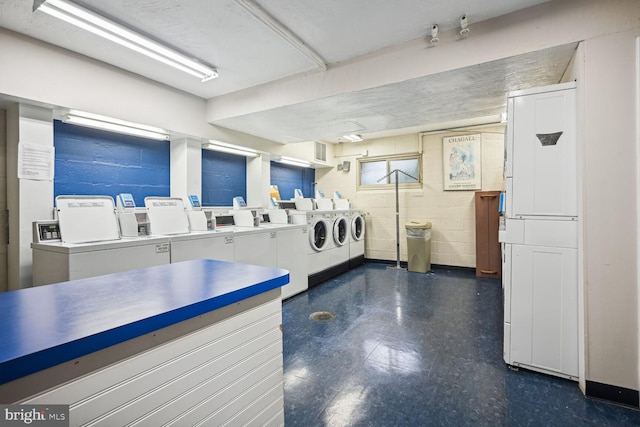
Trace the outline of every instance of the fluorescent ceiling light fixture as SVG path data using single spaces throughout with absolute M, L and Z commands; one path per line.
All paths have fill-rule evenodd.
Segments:
M 169 140 L 169 134 L 167 130 L 157 127 L 140 124 L 91 113 L 74 110 L 70 110 L 68 114 L 62 117 L 62 121 L 66 123 L 105 130 L 157 140 Z
M 247 157 L 258 157 L 259 153 L 252 149 L 238 146 L 220 141 L 211 140 L 204 144 L 203 143 L 203 148 L 209 150 L 244 156 Z
M 307 161 L 299 159 L 283 156 L 282 156 L 279 161 L 281 163 L 290 165 L 294 166 L 305 167 L 310 167 L 311 163 Z
M 162 45 L 123 26 L 107 19 L 98 14 L 77 5 L 67 0 L 34 0 L 33 11 L 38 10 L 104 38 L 199 78 L 204 82 L 217 77 L 218 73 L 214 68 L 206 66 L 174 50 Z
M 344 135 L 343 138 L 345 139 L 349 142 L 358 142 L 363 141 L 363 137 L 362 139 L 361 135 L 353 134 L 347 134 L 349 135 Z

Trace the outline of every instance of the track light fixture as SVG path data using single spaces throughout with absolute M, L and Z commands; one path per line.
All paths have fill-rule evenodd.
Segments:
M 437 44 L 439 41 L 438 35 L 439 31 L 439 28 L 437 24 L 434 24 L 431 29 L 431 38 L 430 43 L 433 45 Z
M 460 21 L 460 28 L 461 28 L 460 32 L 459 32 L 461 36 L 465 36 L 469 34 L 470 30 L 468 27 L 468 20 L 466 14 L 465 14 L 461 16 Z

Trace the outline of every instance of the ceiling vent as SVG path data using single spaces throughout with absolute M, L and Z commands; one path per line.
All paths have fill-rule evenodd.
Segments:
M 315 144 L 315 148 L 314 159 L 315 161 L 324 162 L 326 163 L 327 159 L 327 147 L 325 143 L 320 142 L 316 141 Z

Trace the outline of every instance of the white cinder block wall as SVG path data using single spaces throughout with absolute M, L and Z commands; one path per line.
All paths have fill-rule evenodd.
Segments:
M 423 157 L 422 166 L 423 184 L 421 189 L 399 189 L 400 257 L 402 262 L 407 260 L 405 223 L 409 221 L 430 221 L 432 225 L 432 263 L 452 266 L 475 267 L 475 220 L 474 191 L 443 191 L 442 137 L 466 134 L 482 134 L 482 190 L 503 190 L 504 127 L 493 127 L 464 132 L 443 132 L 424 134 L 411 134 L 377 139 L 351 144 L 344 143 L 334 146 L 335 165 L 349 160 L 351 168 L 348 172 L 340 171 L 335 168 L 316 169 L 317 188 L 324 190 L 327 196 L 332 195 L 335 190 L 339 190 L 343 197 L 350 199 L 352 206 L 368 212 L 366 235 L 366 257 L 370 259 L 396 260 L 396 232 L 395 189 L 357 190 L 357 161 L 365 152 L 368 157 L 415 153 L 422 147 Z

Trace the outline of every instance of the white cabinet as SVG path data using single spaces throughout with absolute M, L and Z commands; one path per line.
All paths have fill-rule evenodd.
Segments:
M 525 92 L 520 96 L 513 97 L 509 102 L 512 127 L 507 134 L 507 155 L 513 158 L 507 160 L 507 176 L 513 176 L 511 202 L 507 207 L 512 210 L 506 214 L 511 218 L 542 215 L 547 216 L 577 216 L 577 180 L 575 106 L 575 89 L 556 90 L 533 93 Z
M 572 379 L 578 378 L 578 317 L 577 242 L 578 230 L 575 94 L 575 82 L 510 93 L 508 101 L 508 121 L 505 170 L 506 206 L 503 269 L 504 315 L 504 359 L 507 364 Z
M 512 364 L 519 364 L 549 372 L 561 374 L 577 378 L 578 373 L 577 358 L 578 346 L 577 323 L 577 249 L 526 245 L 512 245 L 511 260 L 511 269 L 512 277 L 510 294 L 511 304 L 510 312 L 511 328 L 511 356 Z

